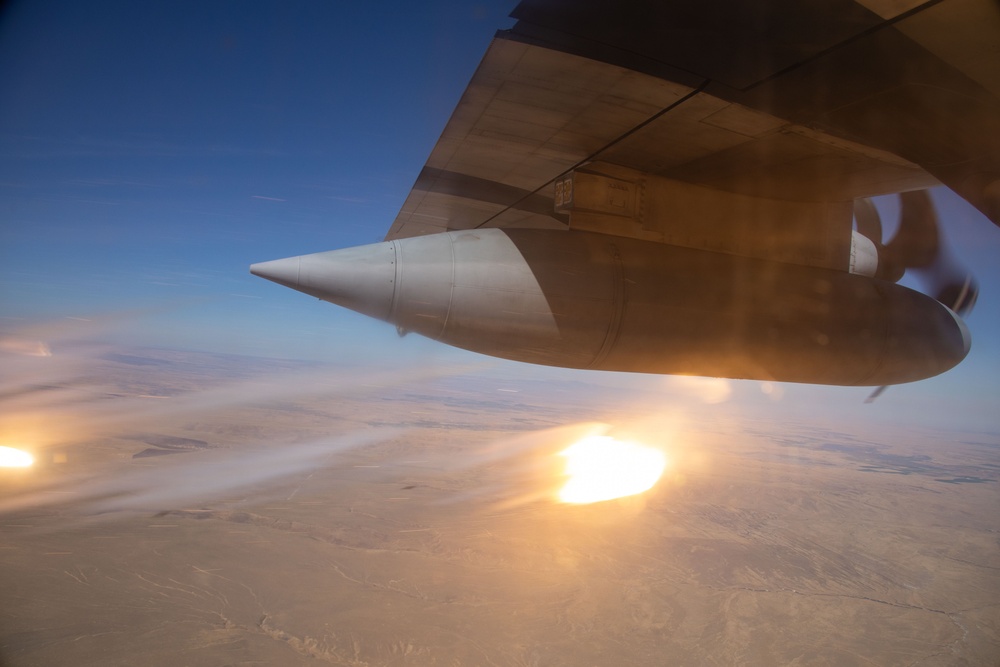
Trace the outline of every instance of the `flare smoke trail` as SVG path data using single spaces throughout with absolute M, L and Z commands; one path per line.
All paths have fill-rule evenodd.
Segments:
M 125 353 L 142 361 L 137 352 L 73 339 L 72 327 L 43 341 L 24 334 L 0 335 L 0 358 L 6 370 L 0 381 L 0 443 L 39 453 L 51 450 L 72 451 L 81 444 L 111 438 L 131 438 L 134 432 L 152 432 L 230 408 L 268 406 L 311 398 L 330 399 L 468 372 L 468 367 L 434 365 L 366 371 L 364 376 L 325 367 L 260 374 L 245 379 L 222 381 L 208 376 L 213 386 L 182 391 L 170 384 L 161 396 L 129 391 L 109 380 L 100 364 Z M 390 439 L 400 433 L 398 429 L 370 428 L 305 440 L 301 434 L 268 438 L 267 442 L 246 442 L 236 449 L 177 452 L 170 460 L 147 460 L 140 466 L 88 465 L 76 472 L 69 470 L 42 470 L 9 486 L 0 497 L 0 514 L 56 506 L 78 516 L 130 511 L 158 511 L 218 499 L 241 488 L 273 482 L 329 464 L 331 455 Z M 159 366 L 152 361 L 134 371 L 143 384 L 156 386 Z M 55 327 L 37 328 L 28 334 L 52 333 Z

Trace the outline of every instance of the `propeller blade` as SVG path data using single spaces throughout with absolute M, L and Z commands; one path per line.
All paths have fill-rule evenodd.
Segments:
M 888 243 L 881 245 L 882 226 L 878 212 L 869 199 L 855 200 L 854 213 L 858 232 L 874 242 L 879 253 L 879 263 L 876 277 L 897 282 L 906 270 L 912 269 L 934 298 L 960 316 L 965 316 L 971 311 L 978 297 L 978 284 L 974 277 L 948 249 L 941 235 L 939 220 L 931 198 L 926 190 L 900 193 L 900 221 L 898 231 Z M 888 387 L 884 385 L 875 389 L 864 402 L 873 403 Z
M 871 200 L 867 198 L 863 198 L 854 200 L 854 215 L 858 232 L 870 240 L 878 246 L 881 246 L 883 238 L 883 233 L 880 215 Z
M 854 200 L 854 215 L 858 233 L 872 241 L 876 248 L 878 256 L 878 264 L 875 275 L 876 278 L 892 282 L 896 282 L 901 279 L 906 268 L 893 258 L 882 243 L 883 231 L 880 215 L 871 200 L 867 198 Z
M 920 269 L 929 267 L 935 262 L 940 250 L 940 241 L 937 215 L 929 196 L 925 190 L 899 193 L 900 203 L 900 221 L 898 231 L 886 245 L 887 251 L 899 264 L 906 268 Z
M 887 389 L 889 385 L 882 385 L 877 388 L 865 399 L 864 403 L 868 404 L 872 403 Z
M 900 225 L 896 235 L 884 246 L 887 263 L 907 269 L 913 269 L 934 298 L 960 315 L 970 312 L 978 296 L 978 284 L 971 272 L 962 265 L 948 250 L 941 237 L 939 220 L 932 201 L 926 190 L 900 193 Z

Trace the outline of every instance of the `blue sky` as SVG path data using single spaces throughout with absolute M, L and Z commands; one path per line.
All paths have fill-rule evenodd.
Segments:
M 16 2 L 0 22 L 0 209 L 3 213 L 3 307 L 8 316 L 88 315 L 100 311 L 141 308 L 171 309 L 170 317 L 156 326 L 206 327 L 181 343 L 216 347 L 221 334 L 229 348 L 267 351 L 237 332 L 269 331 L 278 315 L 292 328 L 303 310 L 303 327 L 319 326 L 312 303 L 248 275 L 247 266 L 255 261 L 377 241 L 388 228 L 495 29 L 509 23 L 504 11 L 468 3 L 400 3 L 360 8 L 354 3 L 303 3 L 290 8 L 280 3 L 80 3 Z M 322 350 L 276 344 L 273 354 L 325 354 Z M 327 326 L 339 326 L 336 309 L 323 309 Z M 347 327 L 365 326 L 350 316 Z
M 513 3 L 487 2 L 174 2 L 170 3 L 36 1 L 11 3 L 0 16 L 0 327 L 12 331 L 42 320 L 117 318 L 102 334 L 118 342 L 302 358 L 481 360 L 413 336 L 399 341 L 393 328 L 248 275 L 249 263 L 378 241 L 389 227 L 495 30 L 513 23 L 505 17 Z M 889 419 L 992 428 L 1000 371 L 1000 268 L 1000 231 L 953 194 L 935 193 L 954 248 L 979 275 L 983 292 L 971 320 L 973 351 L 961 367 L 933 380 L 893 389 L 879 400 L 879 414 Z M 779 409 L 851 419 L 873 413 L 861 406 L 866 390 L 788 386 Z M 591 381 L 638 391 L 667 386 L 662 378 L 608 375 Z M 498 362 L 502 373 L 563 380 L 574 373 Z M 762 401 L 756 383 L 739 383 L 728 404 L 752 409 Z

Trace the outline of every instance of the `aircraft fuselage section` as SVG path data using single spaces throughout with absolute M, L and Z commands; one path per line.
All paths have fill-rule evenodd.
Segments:
M 506 359 L 563 367 L 845 385 L 884 385 L 918 380 L 939 374 L 959 363 L 969 351 L 969 334 L 961 320 L 934 299 L 898 285 L 841 271 L 782 263 L 589 232 L 521 229 L 482 229 L 428 235 L 262 263 L 251 267 L 254 274 L 454 346 Z

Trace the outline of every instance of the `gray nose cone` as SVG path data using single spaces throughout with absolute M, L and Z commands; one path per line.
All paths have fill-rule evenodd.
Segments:
M 265 278 L 279 284 L 296 289 L 298 288 L 299 280 L 300 257 L 289 258 L 251 264 L 250 269 L 251 274 Z
M 250 273 L 282 285 L 381 320 L 389 320 L 395 285 L 395 250 L 392 242 L 375 244 L 251 264 Z

